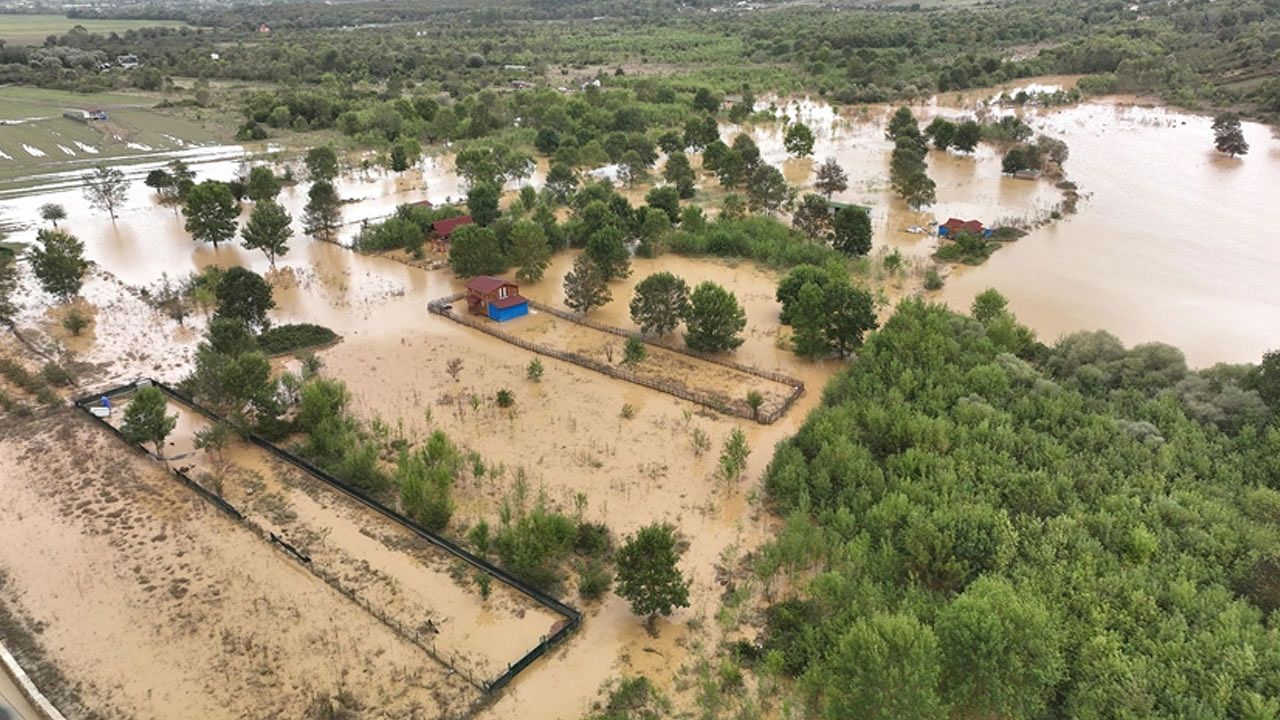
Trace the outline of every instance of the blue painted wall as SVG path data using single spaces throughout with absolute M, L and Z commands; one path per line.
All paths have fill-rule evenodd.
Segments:
M 523 316 L 528 314 L 528 307 L 527 303 L 522 303 L 503 309 L 499 309 L 490 303 L 488 307 L 488 313 L 490 318 L 500 322 Z

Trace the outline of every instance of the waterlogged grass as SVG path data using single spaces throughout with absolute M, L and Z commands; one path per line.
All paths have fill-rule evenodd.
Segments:
M 43 14 L 39 15 L 0 15 L 0 39 L 11 45 L 40 45 L 48 35 L 65 33 L 78 25 L 92 33 L 105 34 L 112 32 L 122 33 L 128 30 L 146 27 L 178 27 L 186 24 L 179 21 L 112 19 L 73 19 L 60 15 Z
M 80 93 L 11 86 L 0 88 L 0 183 L 13 188 L 11 181 L 45 173 L 79 169 L 107 159 L 115 162 L 146 159 L 158 152 L 177 151 L 213 143 L 216 136 L 200 124 L 184 117 L 153 109 L 161 100 L 160 95 L 135 93 Z M 104 109 L 109 115 L 109 121 L 86 124 L 62 117 L 67 109 Z

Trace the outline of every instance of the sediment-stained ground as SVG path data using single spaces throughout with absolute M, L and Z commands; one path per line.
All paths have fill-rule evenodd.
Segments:
M 461 715 L 478 699 L 480 693 L 276 549 L 218 511 L 155 464 L 85 418 L 60 409 L 22 424 L 6 419 L 0 441 L 0 559 L 2 631 L 40 687 L 72 718 L 200 718 L 327 717 L 326 708 L 357 709 L 362 717 L 441 718 Z

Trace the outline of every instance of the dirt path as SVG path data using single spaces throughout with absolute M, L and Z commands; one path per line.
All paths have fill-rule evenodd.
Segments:
M 6 636 L 24 637 L 28 650 L 19 658 L 54 702 L 75 717 L 132 718 L 202 718 L 305 717 L 321 706 L 363 710 L 361 717 L 439 718 L 459 715 L 479 696 L 475 690 L 246 529 L 233 522 L 119 440 L 68 411 L 20 426 L 6 426 L 0 446 L 0 496 L 0 567 Z

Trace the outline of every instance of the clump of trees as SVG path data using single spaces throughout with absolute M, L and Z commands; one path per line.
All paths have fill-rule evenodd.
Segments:
M 1270 665 L 1232 662 L 1241 651 L 1275 654 L 1276 640 L 1265 618 L 1280 605 L 1271 577 L 1280 548 L 1271 508 L 1280 507 L 1268 463 L 1258 461 L 1274 441 L 1257 377 L 1269 375 L 1261 366 L 1190 371 L 1179 351 L 1159 344 L 1127 348 L 1105 333 L 1078 333 L 1046 347 L 1017 322 L 997 292 L 980 295 L 969 318 L 919 300 L 907 300 L 863 348 L 858 362 L 837 376 L 799 432 L 778 447 L 764 479 L 770 505 L 785 521 L 776 542 L 760 550 L 760 577 L 817 575 L 767 610 L 763 654 L 801 686 L 823 717 L 1017 717 L 1181 714 L 1189 702 L 1220 718 L 1269 705 L 1261 688 L 1280 683 L 1280 671 Z M 1142 597 L 1160 597 L 1158 614 Z M 1011 437 L 1022 450 L 1006 452 Z
M 844 357 L 861 346 L 866 333 L 878 327 L 874 300 L 869 292 L 853 286 L 846 271 L 839 265 L 824 267 L 805 265 L 793 269 L 779 283 L 775 296 L 782 306 L 780 320 L 793 328 L 791 342 L 793 351 L 804 357 L 815 358 L 834 354 Z
M 890 184 L 913 211 L 932 204 L 936 201 L 936 184 L 928 177 L 925 159 L 927 150 L 926 141 L 913 114 L 908 107 L 900 107 L 890 119 L 885 136 L 895 143 L 890 166 Z
M 436 430 L 424 445 L 416 450 L 402 452 L 398 460 L 394 476 L 399 492 L 401 507 L 407 516 L 434 531 L 443 531 L 447 526 L 454 510 L 454 503 L 451 496 L 452 488 L 462 469 L 464 456 L 442 431 Z

